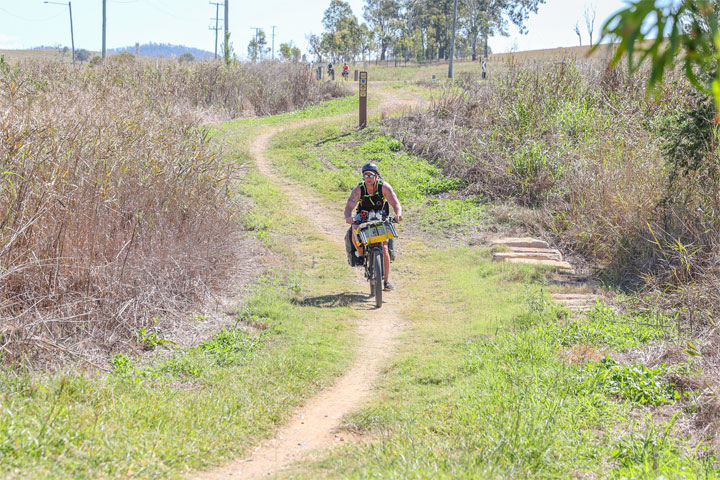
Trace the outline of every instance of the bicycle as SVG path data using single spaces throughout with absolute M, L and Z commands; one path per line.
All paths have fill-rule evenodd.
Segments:
M 377 309 L 382 307 L 382 298 L 384 274 L 384 266 L 383 243 L 397 237 L 397 232 L 394 225 L 396 219 L 388 217 L 380 220 L 371 220 L 355 225 L 353 230 L 358 240 L 363 246 L 363 253 L 365 273 L 365 277 L 370 283 L 370 296 L 375 297 Z

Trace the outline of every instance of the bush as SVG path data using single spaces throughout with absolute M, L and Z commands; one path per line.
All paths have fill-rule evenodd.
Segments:
M 190 63 L 195 61 L 195 58 L 191 53 L 187 52 L 185 53 L 184 53 L 178 57 L 178 62 L 181 63 Z
M 75 51 L 75 59 L 82 63 L 83 62 L 89 60 L 91 56 L 91 54 L 88 50 L 82 49 Z
M 238 224 L 234 218 L 237 210 L 229 193 L 238 173 L 234 163 L 226 159 L 210 141 L 209 129 L 197 126 L 209 118 L 227 118 L 244 113 L 272 113 L 343 92 L 322 90 L 301 65 L 270 72 L 240 65 L 229 68 L 208 62 L 181 66 L 168 62 L 153 66 L 115 61 L 90 69 L 77 69 L 57 63 L 27 63 L 13 67 L 0 63 L 0 94 L 4 99 L 0 129 L 0 342 L 5 362 L 25 357 L 51 360 L 59 356 L 46 345 L 71 345 L 74 352 L 85 349 L 112 349 L 126 335 L 129 341 L 158 314 L 190 308 L 208 292 L 223 284 L 236 261 Z
M 386 121 L 385 132 L 402 141 L 405 148 L 441 166 L 445 173 L 461 179 L 467 193 L 526 207 L 521 221 L 536 232 L 555 237 L 557 243 L 602 267 L 605 279 L 628 291 L 658 292 L 654 300 L 663 309 L 680 310 L 688 323 L 707 324 L 720 313 L 720 275 L 720 174 L 713 100 L 698 94 L 675 72 L 655 98 L 645 96 L 645 71 L 632 76 L 624 68 L 609 68 L 600 61 L 579 62 L 569 61 L 513 65 L 491 85 L 466 78 L 456 83 L 432 104 L 430 111 Z

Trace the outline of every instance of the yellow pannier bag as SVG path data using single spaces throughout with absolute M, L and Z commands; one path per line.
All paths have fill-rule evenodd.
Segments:
M 372 244 L 384 242 L 396 237 L 397 233 L 393 224 L 388 222 L 372 222 L 374 223 L 362 224 L 355 232 L 360 243 L 364 246 L 368 246 Z

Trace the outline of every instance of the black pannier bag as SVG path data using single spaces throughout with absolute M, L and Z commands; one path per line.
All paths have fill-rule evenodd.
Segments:
M 352 241 L 352 228 L 350 227 L 347 231 L 345 237 L 345 242 L 348 264 L 352 267 L 358 265 L 360 260 L 355 254 L 355 248 Z

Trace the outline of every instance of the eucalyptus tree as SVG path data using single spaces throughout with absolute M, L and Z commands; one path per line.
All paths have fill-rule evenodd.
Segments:
M 387 51 L 395 36 L 395 31 L 401 10 L 401 3 L 397 0 L 365 0 L 364 13 L 364 17 L 368 24 L 374 33 L 380 53 L 380 60 L 385 60 Z
M 375 37 L 372 30 L 370 28 L 367 23 L 362 23 L 360 26 L 360 36 L 359 53 L 363 62 L 369 57 L 371 52 L 376 48 Z
M 547 0 L 465 0 L 468 14 L 468 39 L 471 43 L 473 53 L 472 58 L 476 61 L 476 49 L 478 36 L 483 38 L 485 49 L 484 56 L 488 56 L 488 38 L 495 35 L 509 36 L 508 28 L 512 24 L 516 26 L 521 34 L 527 33 L 526 23 L 530 15 L 537 12 L 540 5 L 544 4 Z
M 314 34 L 310 34 L 306 36 L 309 48 L 309 53 L 315 56 L 319 64 L 323 62 L 324 51 L 322 49 L 322 36 Z
M 267 48 L 267 39 L 264 30 L 259 29 L 253 39 L 249 42 L 248 47 L 248 55 L 250 59 L 254 62 L 263 57 L 263 55 L 269 52 L 269 48 Z
M 362 42 L 361 37 L 363 32 L 355 16 L 349 3 L 342 0 L 331 0 L 330 6 L 325 10 L 322 23 L 326 31 L 323 33 L 320 45 L 320 49 L 329 54 L 333 61 L 355 58 L 360 51 Z

